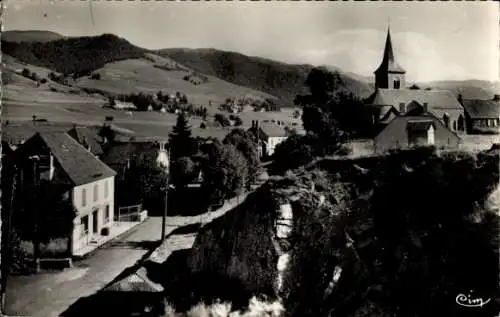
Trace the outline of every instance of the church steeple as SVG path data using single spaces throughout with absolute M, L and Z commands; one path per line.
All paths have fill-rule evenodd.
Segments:
M 376 88 L 384 88 L 399 89 L 405 86 L 405 71 L 396 61 L 394 55 L 390 31 L 390 27 L 389 25 L 387 32 L 385 47 L 382 61 L 380 65 L 375 72 L 376 82 L 375 81 Z

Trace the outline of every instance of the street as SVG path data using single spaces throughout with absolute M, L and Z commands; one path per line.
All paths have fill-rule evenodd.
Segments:
M 60 272 L 50 273 L 43 273 L 27 276 L 9 276 L 5 302 L 5 311 L 7 315 L 40 317 L 57 316 L 65 310 L 74 302 L 80 298 L 91 295 L 109 283 L 125 269 L 132 266 L 154 247 L 161 234 L 161 217 L 150 217 L 146 221 L 120 237 L 111 241 L 82 260 L 75 261 L 72 268 Z M 200 222 L 201 216 L 193 217 L 167 217 L 166 233 L 167 237 L 173 230 L 185 225 Z

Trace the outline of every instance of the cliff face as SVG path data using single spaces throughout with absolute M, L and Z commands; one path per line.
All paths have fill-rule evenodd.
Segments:
M 475 156 L 462 153 L 437 154 L 431 149 L 421 149 L 356 160 L 321 160 L 300 171 L 283 177 L 272 178 L 235 209 L 205 227 L 196 240 L 187 262 L 192 273 L 218 276 L 210 284 L 211 289 L 220 289 L 226 280 L 236 281 L 223 299 L 231 300 L 239 288 L 248 292 L 242 297 L 262 293 L 280 298 L 290 316 L 388 316 L 392 314 L 427 316 L 431 312 L 441 315 L 468 315 L 453 301 L 458 294 L 471 289 L 487 299 L 498 295 L 498 230 L 498 217 L 485 206 L 485 202 L 499 182 L 498 151 L 485 152 Z M 491 306 L 481 311 L 481 316 L 489 316 L 497 307 Z M 471 270 L 477 273 L 472 277 L 466 276 Z

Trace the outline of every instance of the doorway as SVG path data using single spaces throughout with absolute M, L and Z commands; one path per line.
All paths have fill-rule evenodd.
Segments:
M 92 219 L 93 223 L 92 230 L 93 234 L 97 234 L 98 230 L 98 210 L 94 210 L 92 213 Z

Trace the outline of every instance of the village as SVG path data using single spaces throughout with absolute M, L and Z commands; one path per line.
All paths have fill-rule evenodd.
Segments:
M 229 275 L 239 276 L 260 291 L 260 278 L 251 270 L 238 269 L 237 260 L 243 268 L 253 253 L 233 261 L 221 250 L 234 241 L 233 254 L 243 251 L 241 245 L 267 245 L 265 238 L 272 231 L 277 267 L 272 286 L 281 294 L 293 244 L 291 227 L 299 225 L 292 218 L 301 216 L 294 202 L 309 199 L 320 206 L 330 206 L 329 199 L 340 205 L 349 190 L 334 192 L 330 198 L 308 173 L 325 162 L 350 167 L 333 169 L 331 178 L 342 184 L 351 182 L 347 178 L 375 174 L 372 160 L 430 150 L 432 159 L 440 159 L 450 153 L 465 153 L 479 158 L 499 150 L 500 142 L 500 91 L 487 98 L 472 98 L 441 88 L 423 88 L 406 78 L 405 65 L 400 64 L 391 33 L 395 29 L 388 24 L 379 66 L 375 69 L 371 93 L 361 97 L 345 90 L 344 80 L 338 72 L 319 67 L 311 68 L 307 77 L 308 94 L 296 94 L 293 104 L 278 102 L 274 99 L 238 94 L 217 102 L 194 105 L 190 93 L 170 92 L 117 94 L 106 96 L 86 123 L 83 119 L 54 120 L 47 113 L 31 104 L 32 120 L 3 117 L 1 146 L 2 152 L 2 242 L 7 247 L 2 256 L 2 287 L 3 309 L 11 315 L 36 316 L 79 316 L 107 312 L 122 316 L 165 316 L 165 295 L 177 298 L 169 283 L 184 273 L 184 265 L 201 269 L 227 260 Z M 199 87 L 209 83 L 213 77 L 191 71 L 181 79 Z M 188 255 L 187 265 L 172 264 L 180 253 L 192 249 L 199 253 Z M 258 209 L 275 208 L 279 218 L 270 221 Z M 250 227 L 263 239 L 240 242 Z M 341 274 L 363 274 L 340 269 L 336 265 L 331 285 L 335 284 Z M 498 216 L 498 199 L 489 191 L 487 196 Z M 291 189 L 282 184 L 291 180 L 302 190 Z M 176 119 L 170 127 L 162 121 L 165 115 Z M 272 224 L 272 230 L 258 229 L 260 222 Z M 409 160 L 402 164 L 406 173 L 413 170 Z M 268 201 L 259 196 L 269 192 L 276 196 Z M 215 285 L 219 282 L 202 275 L 205 283 Z M 98 82 L 102 77 L 95 72 L 87 77 Z M 30 71 L 17 73 L 23 80 L 31 76 Z M 61 84 L 69 79 L 60 77 L 53 81 Z M 343 261 L 353 261 L 348 252 Z M 280 198 L 282 186 L 287 198 Z M 304 199 L 304 191 L 312 193 Z

